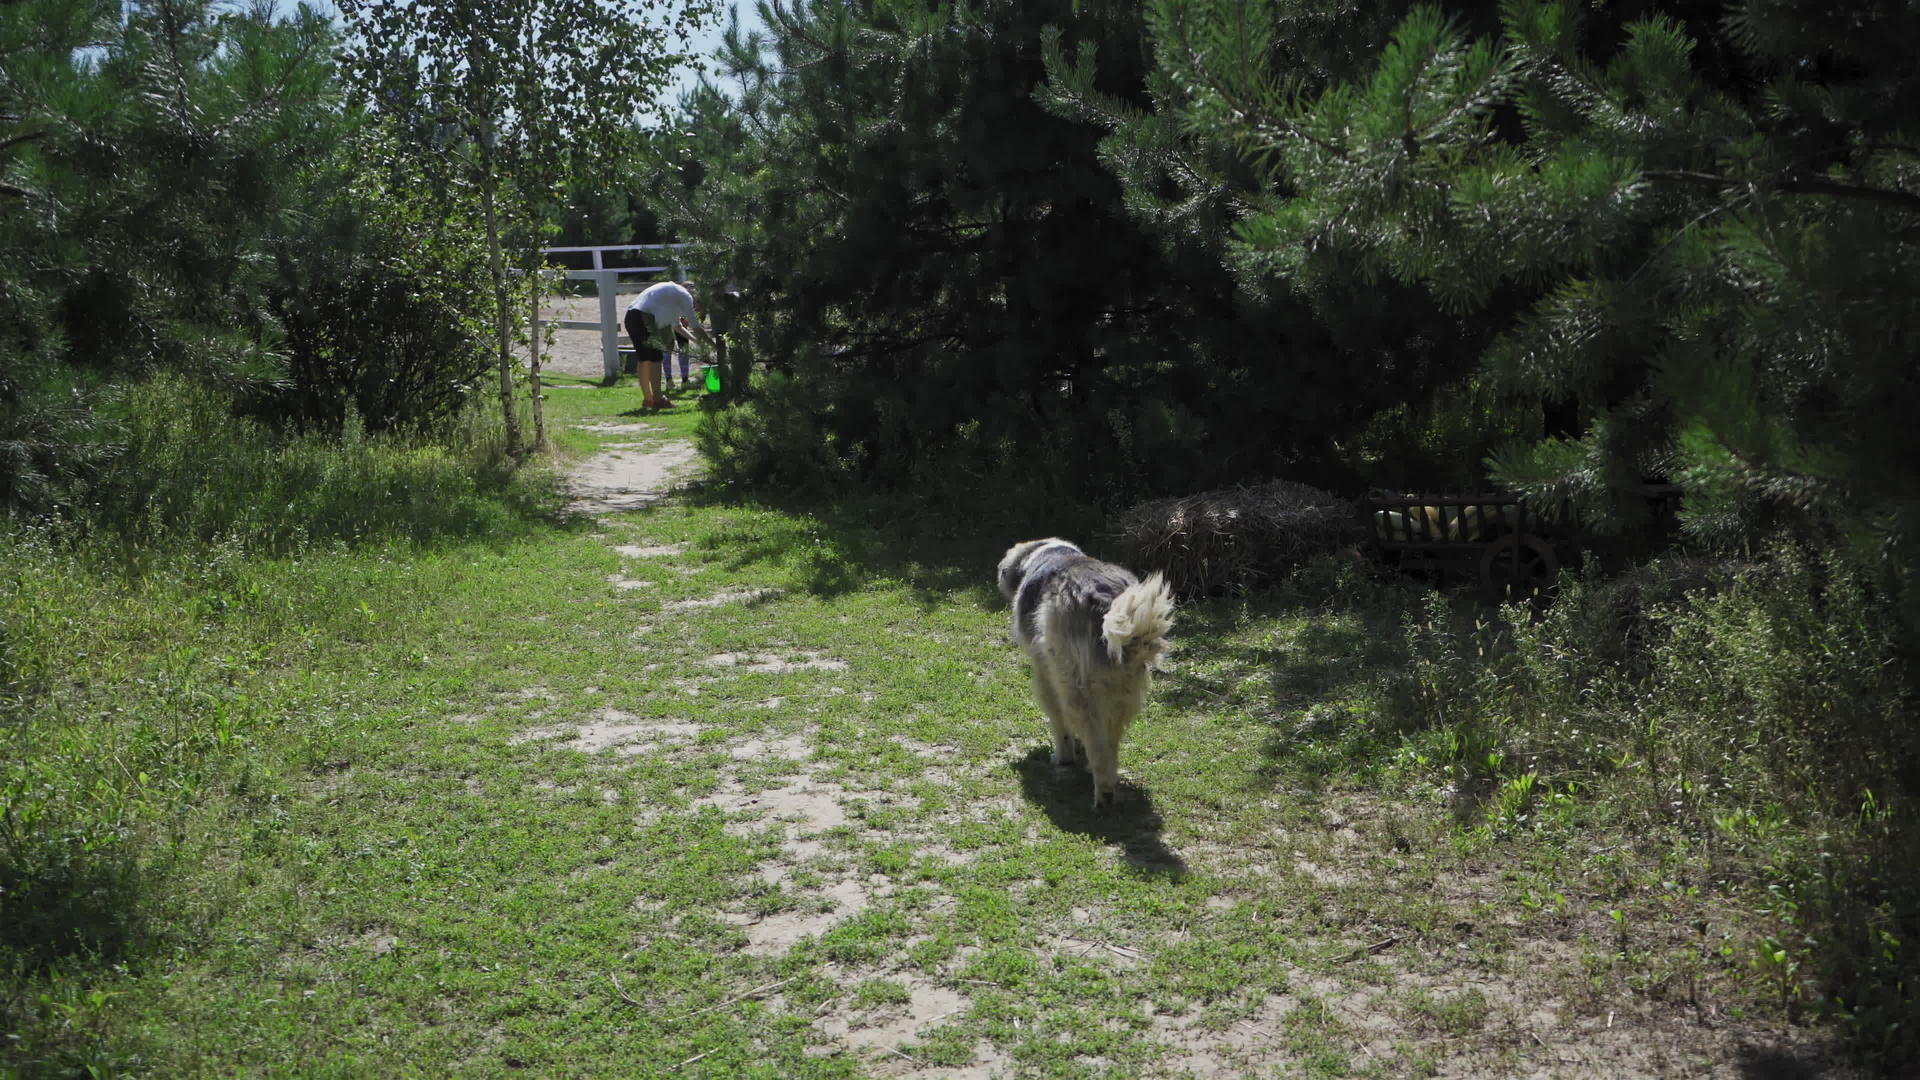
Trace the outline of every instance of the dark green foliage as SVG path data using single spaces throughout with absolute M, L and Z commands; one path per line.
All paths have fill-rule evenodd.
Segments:
M 1544 618 L 1481 621 L 1468 630 L 1441 600 L 1408 621 L 1409 662 L 1392 680 L 1386 719 L 1437 762 L 1452 764 L 1462 813 L 1482 814 L 1490 829 L 1551 832 L 1578 803 L 1652 831 L 1674 849 L 1693 852 L 1683 886 L 1721 893 L 1756 912 L 1763 955 L 1724 954 L 1735 974 L 1768 987 L 1784 1004 L 1834 1019 L 1857 1047 L 1887 1064 L 1909 1059 L 1915 1034 L 1904 1025 L 1920 1000 L 1910 945 L 1920 933 L 1920 840 L 1905 804 L 1920 753 L 1911 724 L 1896 622 L 1860 573 L 1843 559 L 1779 545 L 1756 560 L 1664 557 L 1615 580 L 1570 580 Z
M 185 368 L 232 387 L 277 377 L 261 240 L 294 232 L 302 206 L 298 175 L 304 163 L 324 155 L 336 133 L 336 103 L 324 58 L 333 34 L 318 16 L 276 25 L 263 17 L 214 14 L 212 4 L 164 2 L 133 7 L 94 60 L 72 59 L 71 97 L 22 102 L 49 135 L 28 150 L 42 193 L 28 202 L 38 220 L 18 220 L 53 289 L 52 307 L 70 362 L 117 374 Z
M 1419 6 L 1401 19 L 1368 60 L 1331 77 L 1280 33 L 1314 5 L 1163 0 L 1154 7 L 1155 42 L 1165 84 L 1184 88 L 1134 127 L 1177 128 L 1193 154 L 1236 148 L 1256 171 L 1232 245 L 1243 282 L 1275 274 L 1303 291 L 1334 325 L 1355 296 L 1352 274 L 1422 295 L 1476 325 L 1481 343 L 1473 396 L 1535 421 L 1487 459 L 1494 478 L 1601 531 L 1638 527 L 1646 481 L 1674 481 L 1686 491 L 1684 519 L 1696 538 L 1734 544 L 1776 527 L 1846 540 L 1867 563 L 1905 580 L 1920 484 L 1912 339 L 1919 328 L 1908 286 L 1916 274 L 1912 56 L 1886 43 L 1908 40 L 1920 21 L 1914 4 L 1883 5 L 1837 21 L 1824 6 L 1797 3 L 1609 8 L 1533 0 L 1504 3 L 1497 26 L 1470 5 Z
M 955 495 L 1021 487 L 1045 496 L 1107 503 L 1291 470 L 1324 475 L 1338 437 L 1359 429 L 1374 408 L 1403 394 L 1390 380 L 1350 378 L 1360 355 L 1422 382 L 1434 376 L 1431 356 L 1399 347 L 1408 334 L 1334 336 L 1291 291 L 1238 286 L 1218 257 L 1232 207 L 1214 201 L 1190 217 L 1143 221 L 1129 213 L 1125 191 L 1102 159 L 1100 121 L 1041 98 L 1052 26 L 1112 63 L 1084 69 L 1088 87 L 1118 108 L 1144 105 L 1143 21 L 1131 5 L 971 3 L 939 7 L 903 1 L 853 9 L 837 4 L 774 5 L 763 12 L 772 34 L 762 43 L 739 42 L 728 61 L 743 90 L 737 119 L 718 116 L 713 97 L 690 99 L 691 147 L 654 186 L 673 193 L 672 219 L 706 243 L 706 274 L 745 285 L 750 346 L 761 359 L 791 370 L 811 405 L 811 422 L 848 478 L 865 485 L 922 490 L 945 483 Z
M 1790 2 L 1600 6 L 1539 0 L 1418 6 L 1372 21 L 1314 1 L 1159 0 L 1152 7 L 1152 110 L 1110 102 L 1091 83 L 1096 67 L 1065 35 L 1049 66 L 1059 108 L 1107 117 L 1103 154 L 1125 180 L 1129 207 L 1169 235 L 1213 237 L 1243 294 L 1303 298 L 1329 334 L 1350 346 L 1372 334 L 1399 363 L 1355 368 L 1401 392 L 1374 400 L 1364 433 L 1346 442 L 1372 477 L 1469 483 L 1474 465 L 1621 556 L 1645 550 L 1666 483 L 1678 487 L 1684 539 L 1705 550 L 1753 551 L 1771 534 L 1794 538 L 1786 555 L 1663 580 L 1656 571 L 1563 596 L 1545 618 L 1478 639 L 1482 654 L 1429 661 L 1419 649 L 1455 647 L 1444 613 L 1417 634 L 1406 717 L 1440 727 L 1435 753 L 1519 808 L 1537 781 L 1606 784 L 1609 802 L 1629 802 L 1617 770 L 1646 769 L 1647 813 L 1720 858 L 1713 884 L 1738 891 L 1759 878 L 1781 932 L 1750 968 L 1794 1007 L 1813 1001 L 1892 1062 L 1911 1044 L 1913 907 L 1914 775 L 1910 642 L 1920 617 L 1912 542 L 1920 522 L 1920 386 L 1914 375 L 1920 198 L 1911 49 L 1920 4 L 1878 5 L 1836 20 L 1827 6 Z
M 58 307 L 65 282 L 45 271 L 61 265 L 50 184 L 54 179 L 43 149 L 61 134 L 58 128 L 34 109 L 36 99 L 64 103 L 81 94 L 80 79 L 68 57 L 92 35 L 112 5 L 43 1 L 0 6 L 0 50 L 7 78 L 0 80 L 0 507 L 47 506 L 57 500 L 61 473 L 78 464 L 98 461 L 101 451 L 93 435 L 93 417 L 85 395 L 62 370 L 67 330 Z
M 256 412 L 337 431 L 350 410 L 369 431 L 424 430 L 456 413 L 471 400 L 488 368 L 491 305 L 474 288 L 488 273 L 482 232 L 466 208 L 443 189 L 410 183 L 413 178 L 368 164 L 388 151 L 393 132 L 379 124 L 364 124 L 349 132 L 341 151 L 314 169 L 308 188 L 314 201 L 299 234 L 284 241 L 275 255 L 279 277 L 269 303 L 284 329 L 287 380 L 256 402 Z
M 453 192 L 400 184 L 364 163 L 383 136 L 341 99 L 331 64 L 338 37 L 329 21 L 303 8 L 287 17 L 201 2 L 159 1 L 131 5 L 11 4 L 0 13 L 0 170 L 0 506 L 33 512 L 73 506 L 77 483 L 98 472 L 130 438 L 117 388 L 164 372 L 183 373 L 254 413 L 300 427 L 337 431 L 351 408 L 368 429 L 424 428 L 460 407 L 475 382 L 475 323 L 493 310 L 470 299 L 476 236 Z

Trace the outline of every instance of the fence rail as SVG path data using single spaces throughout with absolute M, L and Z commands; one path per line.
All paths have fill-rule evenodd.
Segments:
M 654 251 L 670 251 L 675 253 L 689 245 L 682 243 L 545 247 L 541 250 L 544 255 L 590 253 L 592 257 L 592 270 L 598 271 L 631 272 L 673 270 L 676 279 L 684 276 L 682 263 L 676 256 L 668 266 L 648 266 L 610 267 L 605 265 L 605 253 L 612 252 Z
M 569 270 L 565 272 L 568 279 L 594 281 L 599 303 L 599 321 L 561 320 L 559 324 L 564 329 L 601 330 L 604 376 L 611 380 L 620 373 L 619 338 L 622 330 L 616 304 L 617 286 L 620 274 L 668 272 L 673 280 L 685 278 L 684 265 L 676 255 L 688 244 L 682 243 L 648 244 L 545 247 L 541 249 L 543 255 L 591 253 L 593 267 L 589 270 Z M 674 254 L 669 265 L 636 266 L 605 266 L 607 252 L 668 251 Z M 537 322 L 533 328 L 535 341 L 539 339 L 539 326 Z

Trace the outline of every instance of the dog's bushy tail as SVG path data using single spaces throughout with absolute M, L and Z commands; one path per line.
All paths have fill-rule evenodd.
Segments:
M 1110 657 L 1114 662 L 1127 666 L 1148 666 L 1167 649 L 1166 637 L 1173 624 L 1173 598 L 1160 573 L 1155 572 L 1142 581 L 1127 588 L 1114 600 L 1104 617 L 1102 631 Z

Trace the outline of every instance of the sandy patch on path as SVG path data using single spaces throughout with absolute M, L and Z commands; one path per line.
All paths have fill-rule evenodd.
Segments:
M 683 554 L 687 549 L 687 545 L 683 543 L 643 546 L 641 545 L 617 545 L 614 549 L 617 554 L 630 558 L 654 558 L 667 557 Z
M 709 665 L 759 673 L 788 673 L 807 670 L 844 671 L 850 666 L 846 661 L 830 658 L 811 650 L 802 650 L 798 659 L 788 658 L 797 654 L 726 652 L 709 655 L 703 661 Z
M 854 1017 L 830 1016 L 819 1023 L 822 1032 L 857 1049 L 897 1050 L 916 1041 L 939 1022 L 967 1011 L 973 1005 L 970 999 L 954 990 L 914 975 L 906 975 L 902 981 L 909 994 L 909 1002 L 869 1011 L 867 1015 Z
M 709 596 L 668 602 L 664 607 L 671 610 L 682 610 L 715 607 L 736 603 L 757 603 L 779 598 L 782 591 L 772 588 L 742 588 L 725 590 Z
M 605 514 L 637 509 L 654 503 L 666 496 L 677 482 L 686 478 L 700 461 L 698 451 L 690 443 L 672 442 L 648 450 L 608 450 L 595 455 L 568 471 L 568 485 L 573 494 L 572 507 L 580 513 Z
M 723 792 L 696 800 L 694 806 L 713 805 L 728 813 L 760 812 L 772 820 L 792 823 L 799 828 L 788 835 L 801 836 L 838 827 L 846 823 L 847 816 L 839 799 L 847 790 L 837 784 L 803 780 L 783 788 L 752 792 Z
M 509 744 L 566 738 L 559 746 L 585 753 L 596 753 L 612 748 L 627 756 L 658 748 L 664 740 L 692 740 L 700 734 L 699 725 L 638 717 L 612 708 L 605 708 L 598 711 L 590 722 L 574 725 L 556 725 L 529 730 L 510 737 Z
M 811 740 L 802 736 L 791 736 L 772 740 L 752 738 L 729 749 L 729 755 L 736 760 L 756 760 L 776 759 L 792 761 L 801 761 L 811 757 L 813 752 Z
M 823 833 L 849 824 L 849 815 L 843 801 L 848 791 L 839 785 L 803 779 L 782 788 L 752 792 L 732 788 L 694 801 L 693 805 L 716 807 L 729 814 L 757 814 L 757 819 L 728 822 L 725 831 L 738 837 L 771 833 L 780 839 L 781 855 L 760 870 L 761 881 L 774 888 L 789 886 L 797 868 L 810 864 L 829 873 L 833 872 L 815 862 L 830 850 Z M 798 893 L 807 903 L 802 910 L 762 913 L 723 911 L 718 918 L 739 928 L 746 938 L 744 951 L 753 955 L 783 954 L 806 939 L 820 937 L 840 923 L 867 910 L 875 900 L 892 894 L 891 882 L 883 876 L 838 876 L 834 880 Z M 734 750 L 736 759 L 746 750 L 759 757 L 811 753 L 803 739 L 795 738 L 771 742 L 752 740 Z
M 806 939 L 820 936 L 837 924 L 866 910 L 870 902 L 869 893 L 859 881 L 841 880 L 813 895 L 816 901 L 829 906 L 829 910 L 816 912 L 785 912 L 759 916 L 724 911 L 720 917 L 722 921 L 739 927 L 748 939 L 744 951 L 752 955 L 771 955 L 785 952 Z

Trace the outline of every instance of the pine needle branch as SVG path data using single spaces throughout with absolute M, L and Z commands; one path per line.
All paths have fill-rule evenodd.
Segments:
M 1920 211 L 1920 195 L 1900 190 L 1874 187 L 1821 178 L 1802 177 L 1782 179 L 1768 186 L 1769 190 L 1791 194 L 1812 194 L 1870 201 L 1914 211 Z M 1690 170 L 1647 170 L 1641 174 L 1648 179 L 1725 190 L 1750 187 L 1749 182 L 1731 177 Z

